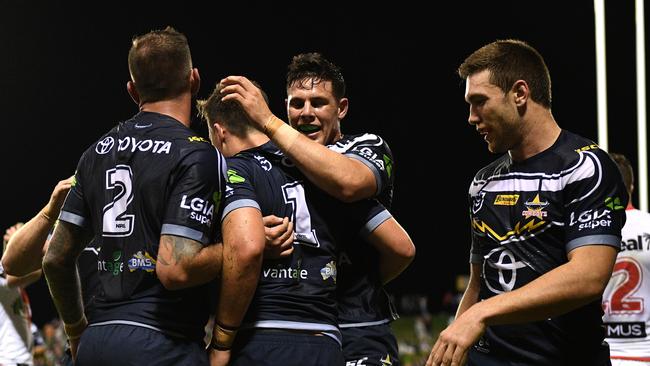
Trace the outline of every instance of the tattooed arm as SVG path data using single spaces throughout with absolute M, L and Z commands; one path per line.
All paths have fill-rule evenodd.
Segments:
M 88 240 L 82 228 L 66 222 L 60 221 L 56 227 L 43 261 L 43 268 L 54 303 L 63 322 L 67 324 L 73 324 L 79 321 L 83 316 L 83 309 L 80 282 L 76 266 L 76 261 Z
M 219 243 L 203 246 L 200 242 L 187 238 L 171 235 L 162 235 L 160 241 L 156 266 L 156 273 L 163 286 L 170 290 L 177 290 L 185 288 L 197 286 L 208 282 L 215 278 L 221 272 L 222 262 L 223 245 Z

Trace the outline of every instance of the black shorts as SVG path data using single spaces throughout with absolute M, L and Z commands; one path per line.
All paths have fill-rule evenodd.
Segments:
M 389 324 L 385 324 L 362 327 L 341 328 L 343 339 L 343 352 L 347 366 L 367 365 L 370 366 L 400 366 L 397 342 L 395 337 Z
M 594 366 L 611 366 L 611 362 L 609 358 L 609 352 L 608 348 L 601 350 L 596 350 L 592 353 L 586 354 L 579 352 L 575 354 L 568 355 L 565 360 L 552 360 L 526 361 L 513 361 L 511 357 L 504 356 L 498 357 L 480 352 L 474 348 L 470 348 L 468 356 L 467 366 L 517 366 L 542 365 L 565 366 L 583 365 Z
M 316 365 L 322 366 L 343 365 L 344 363 L 340 346 L 336 340 L 327 335 L 315 335 L 296 332 L 277 330 L 256 329 L 252 330 L 239 331 L 231 352 L 230 366 L 275 366 L 279 365 L 286 366 L 293 366 Z
M 207 352 L 203 345 L 199 343 L 166 335 L 158 331 L 138 326 L 116 324 L 114 325 L 90 326 L 84 331 L 79 345 L 76 366 L 104 366 L 127 365 L 140 366 L 144 365 L 181 366 L 209 366 Z

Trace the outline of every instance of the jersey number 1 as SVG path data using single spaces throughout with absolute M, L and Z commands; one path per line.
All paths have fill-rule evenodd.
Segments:
M 293 208 L 292 212 L 295 232 L 296 243 L 317 247 L 321 247 L 314 229 L 312 229 L 311 220 L 311 216 L 306 202 L 304 188 L 299 182 L 292 182 L 282 186 L 285 203 L 290 204 Z

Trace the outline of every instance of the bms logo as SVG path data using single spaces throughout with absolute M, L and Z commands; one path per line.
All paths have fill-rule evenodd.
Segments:
M 511 291 L 516 286 L 517 274 L 518 269 L 526 267 L 525 263 L 517 260 L 514 254 L 508 249 L 502 246 L 494 249 L 487 254 L 483 266 L 483 274 L 484 280 L 488 288 L 494 293 L 498 294 Z M 493 274 L 495 271 L 498 275 L 498 280 L 492 275 L 488 277 L 487 273 Z
M 142 251 L 139 251 L 133 255 L 128 261 L 128 267 L 130 272 L 134 272 L 134 271 L 139 269 L 149 273 L 155 271 L 156 260 L 147 252 L 142 253 Z
M 324 281 L 330 278 L 332 278 L 334 282 L 335 283 L 336 283 L 337 273 L 336 261 L 331 261 L 324 266 L 320 271 L 320 273 Z

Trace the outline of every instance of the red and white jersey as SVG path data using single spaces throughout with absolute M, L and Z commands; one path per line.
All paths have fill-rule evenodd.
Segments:
M 32 365 L 33 361 L 32 352 L 32 334 L 30 328 L 30 320 L 31 314 L 27 297 L 25 292 L 19 288 L 10 288 L 5 277 L 0 274 L 0 365 L 8 365 L 23 364 Z M 3 271 L 0 267 L 0 273 Z
M 607 341 L 610 345 L 611 358 L 650 361 L 650 214 L 639 210 L 631 208 L 626 211 L 627 219 L 622 231 L 621 251 L 619 252 L 612 276 L 603 294 L 604 321 L 607 333 Z

